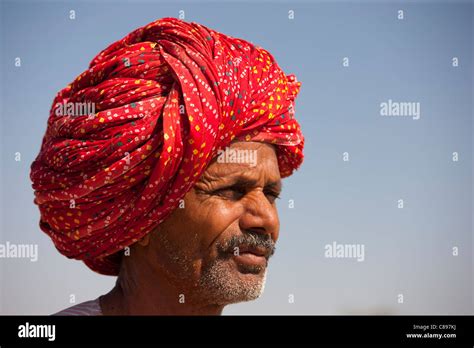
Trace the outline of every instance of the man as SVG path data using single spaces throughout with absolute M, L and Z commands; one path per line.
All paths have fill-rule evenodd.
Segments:
M 263 290 L 268 259 L 274 252 L 279 230 L 279 223 L 275 202 L 281 190 L 281 179 L 292 174 L 302 163 L 304 139 L 294 115 L 294 101 L 300 85 L 292 75 L 285 75 L 268 52 L 245 41 L 227 36 L 195 23 L 188 23 L 172 18 L 164 18 L 136 30 L 102 51 L 91 63 L 90 68 L 59 93 L 54 101 L 40 153 L 32 165 L 31 177 L 41 215 L 40 228 L 51 237 L 58 250 L 68 257 L 83 260 L 90 269 L 102 274 L 118 276 L 116 285 L 108 294 L 58 313 L 65 315 L 149 315 L 172 314 L 213 315 L 221 313 L 225 305 L 257 298 Z M 57 112 L 57 108 L 76 103 L 92 105 L 97 113 L 87 115 Z

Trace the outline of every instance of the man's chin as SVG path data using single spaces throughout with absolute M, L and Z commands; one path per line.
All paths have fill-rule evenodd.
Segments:
M 207 268 L 200 281 L 200 291 L 202 296 L 212 300 L 212 302 L 223 305 L 254 300 L 261 296 L 263 292 L 266 279 L 266 266 L 237 262 L 232 258 L 217 260 Z

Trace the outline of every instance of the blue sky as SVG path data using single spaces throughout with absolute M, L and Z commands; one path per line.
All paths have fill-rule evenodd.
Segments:
M 1 1 L 1 103 L 0 242 L 39 244 L 38 262 L 15 259 L 0 259 L 0 314 L 49 314 L 69 306 L 70 295 L 74 294 L 78 302 L 95 298 L 113 287 L 114 278 L 94 274 L 81 263 L 61 256 L 38 227 L 39 213 L 34 203 L 29 174 L 29 165 L 37 155 L 54 95 L 83 71 L 98 52 L 134 29 L 162 17 L 177 17 L 182 9 L 186 20 L 195 21 L 227 34 L 248 40 L 269 50 L 286 73 L 294 73 L 303 84 L 296 105 L 296 113 L 306 138 L 305 161 L 300 171 L 285 181 L 282 198 L 279 202 L 281 229 L 276 253 L 271 261 L 265 293 L 258 301 L 226 307 L 224 314 L 330 314 L 387 312 L 401 314 L 472 314 L 472 228 L 473 6 L 470 2 L 357 2 L 352 1 L 322 2 L 225 2 L 75 1 Z M 365 261 L 324 258 L 324 245 L 335 242 L 365 244 Z M 380 103 L 389 101 L 420 102 L 421 119 L 380 116 Z M 14 67 L 15 57 L 21 57 L 22 67 Z M 459 67 L 452 67 L 452 57 L 459 57 Z M 452 162 L 452 152 L 459 152 L 459 162 Z M 452 256 L 452 246 L 459 247 L 459 256 Z M 404 304 L 397 303 L 397 294 L 404 294 Z M 75 10 L 76 20 L 69 20 L 69 10 Z M 21 162 L 14 161 L 15 152 L 21 152 Z M 404 199 L 404 209 L 397 208 L 398 199 Z M 404 10 L 404 20 L 397 19 L 399 9 Z M 349 67 L 343 67 L 343 57 L 349 57 Z M 350 161 L 343 161 L 343 152 L 348 152 Z M 295 200 L 294 208 L 288 208 L 289 199 Z M 294 10 L 294 20 L 287 18 L 290 10 Z M 288 303 L 289 294 L 294 295 L 294 303 Z

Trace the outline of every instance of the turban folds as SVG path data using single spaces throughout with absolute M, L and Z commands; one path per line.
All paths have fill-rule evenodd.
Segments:
M 101 274 L 118 275 L 121 250 L 139 240 L 167 218 L 198 179 L 217 153 L 235 141 L 255 141 L 275 144 L 281 177 L 287 177 L 302 164 L 304 139 L 294 115 L 294 101 L 301 85 L 293 75 L 285 75 L 270 53 L 243 40 L 227 36 L 196 23 L 189 23 L 166 17 L 136 30 L 109 46 L 93 59 L 89 68 L 58 93 L 51 109 L 40 152 L 30 168 L 36 203 L 40 210 L 40 228 L 51 237 L 57 249 L 67 257 L 84 261 L 88 267 Z M 93 103 L 96 112 L 86 115 L 57 114 L 58 105 L 71 105 L 70 103 Z

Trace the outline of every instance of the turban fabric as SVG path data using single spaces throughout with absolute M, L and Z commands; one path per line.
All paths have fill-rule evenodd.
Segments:
M 218 152 L 234 141 L 254 141 L 275 144 L 281 177 L 287 177 L 302 164 L 304 139 L 294 115 L 294 103 L 300 84 L 293 75 L 285 75 L 269 52 L 243 40 L 227 36 L 196 23 L 188 23 L 174 18 L 162 18 L 134 31 L 105 49 L 92 60 L 88 69 L 58 93 L 53 103 L 39 154 L 31 166 L 30 176 L 40 214 L 40 227 L 53 241 L 57 249 L 65 256 L 84 261 L 89 268 L 101 274 L 117 275 L 123 249 L 139 240 L 166 219 L 196 182 Z M 58 105 L 71 103 L 93 103 L 95 110 L 93 114 L 76 115 L 56 113 Z

